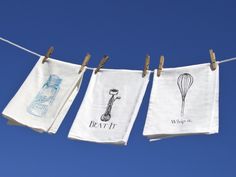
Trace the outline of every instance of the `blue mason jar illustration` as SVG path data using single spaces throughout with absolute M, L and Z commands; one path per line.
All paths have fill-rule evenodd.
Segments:
M 42 117 L 46 114 L 49 108 L 49 107 L 53 102 L 54 101 L 57 94 L 60 89 L 60 85 L 62 81 L 62 79 L 56 75 L 50 75 L 48 79 L 44 84 L 41 89 L 32 102 L 28 107 L 27 110 L 29 113 L 35 116 Z

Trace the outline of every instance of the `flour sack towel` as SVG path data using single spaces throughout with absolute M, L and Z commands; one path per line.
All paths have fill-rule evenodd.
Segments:
M 119 70 L 107 69 L 103 69 L 95 75 L 93 72 L 86 94 L 70 131 L 68 137 L 72 139 L 82 140 L 87 141 L 101 143 L 105 143 L 125 145 L 127 144 L 128 138 L 135 120 L 145 92 L 149 79 L 150 71 L 143 79 L 142 75 L 142 71 Z
M 143 135 L 148 137 L 151 140 L 157 140 L 169 137 L 186 135 L 199 134 L 209 134 L 218 133 L 218 108 L 219 86 L 219 66 L 214 72 L 210 68 L 210 64 L 199 64 L 190 66 L 175 68 L 165 68 L 159 77 L 157 77 L 157 70 L 154 71 L 154 78 L 146 121 L 143 133 Z
M 81 66 L 79 65 L 63 62 L 53 59 L 49 59 L 43 65 L 42 62 L 43 57 L 40 58 L 23 84 L 16 94 L 9 103 L 6 107 L 3 112 L 3 116 L 9 120 L 7 124 L 14 125 L 21 125 L 29 127 L 36 131 L 41 132 L 56 133 L 71 105 L 79 90 L 83 75 L 85 70 L 80 74 L 77 74 Z

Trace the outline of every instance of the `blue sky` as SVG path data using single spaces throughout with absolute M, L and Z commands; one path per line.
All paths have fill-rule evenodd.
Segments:
M 232 0 L 200 0 L 196 1 L 188 0 L 171 1 L 167 0 L 122 0 L 118 1 L 98 0 L 45 1 L 47 0 L 33 1 L 26 0 L 16 1 L 1 1 L 0 22 L 0 36 L 5 37 L 44 55 L 50 45 L 56 47 L 53 57 L 61 60 L 80 64 L 88 51 L 93 55 L 88 66 L 95 67 L 105 53 L 111 56 L 105 67 L 109 68 L 142 69 L 145 57 L 148 52 L 151 56 L 150 70 L 157 68 L 160 55 L 165 55 L 165 67 L 174 67 L 209 62 L 209 49 L 213 48 L 219 60 L 236 56 L 236 34 L 235 12 L 236 2 Z M 88 177 L 93 176 L 104 177 L 108 176 L 163 177 L 206 177 L 231 177 L 236 176 L 235 130 L 236 120 L 235 116 L 236 80 L 236 62 L 221 64 L 220 69 L 220 134 L 208 136 L 203 135 L 183 137 L 168 139 L 157 142 L 150 143 L 142 135 L 148 104 L 151 86 L 150 82 L 130 137 L 128 146 L 124 147 L 67 140 L 67 136 L 88 84 L 91 72 L 86 72 L 81 89 L 57 134 L 56 135 L 40 134 L 26 128 L 6 126 L 6 119 L 0 119 L 0 177 L 68 177 L 79 176 Z M 0 110 L 3 110 L 6 105 L 16 92 L 36 62 L 38 58 L 0 41 L 0 57 L 1 64 L 0 77 L 1 81 L 0 98 Z

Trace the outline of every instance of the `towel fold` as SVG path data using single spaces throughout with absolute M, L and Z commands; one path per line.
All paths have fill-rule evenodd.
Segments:
M 135 120 L 145 92 L 149 79 L 150 71 L 143 79 L 142 75 L 142 71 L 119 70 L 111 69 L 103 69 L 95 75 L 93 71 L 93 73 L 85 96 L 75 119 L 68 136 L 69 138 L 74 139 L 87 141 L 101 143 L 106 143 L 115 144 L 126 145 L 133 125 Z
M 41 132 L 56 133 L 71 105 L 79 90 L 82 81 L 83 75 L 86 69 L 86 67 L 81 74 L 77 74 L 81 66 L 79 65 L 63 62 L 53 59 L 48 59 L 43 65 L 42 62 L 43 57 L 40 57 L 38 61 L 16 94 L 9 103 L 6 107 L 2 113 L 4 117 L 8 119 L 8 125 L 20 125 L 29 127 L 36 131 Z
M 146 121 L 143 133 L 143 135 L 152 141 L 164 138 L 187 135 L 202 134 L 209 134 L 218 133 L 219 127 L 219 111 L 218 107 L 219 105 L 219 65 L 213 72 L 210 68 L 210 64 L 199 64 L 190 66 L 174 68 L 165 68 L 162 72 L 160 77 L 157 77 L 157 70 L 154 71 L 154 76 L 149 105 Z

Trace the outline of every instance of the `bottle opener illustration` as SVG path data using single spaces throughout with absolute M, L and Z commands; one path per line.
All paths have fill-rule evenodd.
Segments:
M 118 95 L 119 91 L 120 90 L 114 89 L 110 89 L 109 94 L 110 96 L 111 94 L 111 98 L 109 99 L 105 113 L 102 115 L 100 119 L 105 122 L 109 121 L 111 117 L 111 112 L 113 104 L 117 99 L 121 99 L 121 97 L 119 96 L 115 96 Z

